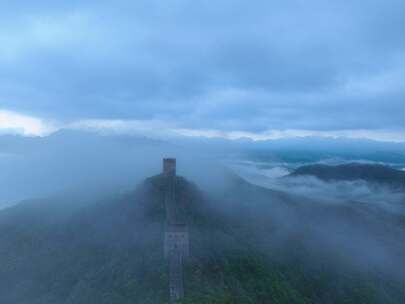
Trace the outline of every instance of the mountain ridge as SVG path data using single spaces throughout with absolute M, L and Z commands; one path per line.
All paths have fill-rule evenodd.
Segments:
M 372 183 L 380 184 L 392 187 L 392 188 L 405 189 L 405 172 L 400 170 L 395 169 L 385 165 L 377 164 L 366 164 L 356 163 L 352 163 L 336 165 L 317 164 L 301 166 L 292 172 L 289 176 L 292 177 L 307 175 L 314 176 L 325 181 L 345 181 L 363 180 Z
M 382 284 L 377 273 L 367 275 L 361 270 L 350 270 L 344 260 L 325 248 L 329 241 L 325 239 L 316 246 L 311 245 L 320 235 L 312 231 L 324 221 L 328 227 L 337 226 L 346 229 L 361 222 L 370 230 L 380 229 L 382 221 L 375 217 L 363 217 L 361 213 L 345 207 L 320 205 L 278 192 L 252 185 L 235 176 L 220 193 L 212 193 L 202 190 L 182 177 L 177 177 L 179 188 L 187 196 L 190 225 L 190 260 L 185 269 L 185 297 L 181 303 L 295 303 L 340 303 L 344 299 L 349 303 L 358 303 L 359 298 L 369 303 L 398 303 L 405 298 L 397 284 L 383 284 L 389 295 L 385 294 L 378 284 Z M 164 224 L 164 208 L 162 204 L 162 177 L 158 175 L 144 181 L 129 193 L 93 203 L 69 205 L 69 197 L 58 206 L 55 200 L 30 202 L 0 211 L 0 277 L 0 302 L 7 304 L 40 304 L 61 303 L 66 304 L 167 303 L 167 269 L 163 260 L 162 236 Z M 386 238 L 385 243 L 394 246 L 390 238 Z M 347 247 L 341 254 L 349 254 L 351 249 Z M 336 290 L 332 282 L 338 282 L 340 288 Z M 333 224 L 345 220 L 345 225 Z

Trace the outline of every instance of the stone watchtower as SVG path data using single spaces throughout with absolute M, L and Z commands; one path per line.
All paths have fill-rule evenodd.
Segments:
M 166 212 L 166 224 L 164 240 L 164 255 L 169 264 L 169 277 L 170 299 L 170 303 L 173 303 L 184 296 L 183 271 L 183 260 L 189 256 L 189 237 L 185 214 L 183 207 L 179 204 L 179 200 L 177 188 L 176 165 L 176 159 L 172 158 L 164 158 L 163 163 L 164 193 L 164 201 Z
M 163 174 L 166 176 L 176 176 L 176 159 L 174 158 L 164 158 L 163 161 Z

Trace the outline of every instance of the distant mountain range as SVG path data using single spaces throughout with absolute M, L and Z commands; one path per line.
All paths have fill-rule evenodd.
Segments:
M 363 180 L 372 183 L 376 183 L 396 188 L 405 189 L 405 171 L 394 169 L 388 166 L 377 164 L 348 163 L 350 164 L 334 165 L 336 166 L 320 164 L 306 165 L 298 168 L 289 176 L 296 176 L 311 175 L 325 181 L 341 181 L 348 180 L 346 181 Z
M 45 137 L 26 137 L 15 135 L 0 135 L 0 197 L 0 208 L 26 198 L 47 196 L 61 190 L 77 187 L 102 187 L 113 185 L 127 185 L 137 182 L 156 171 L 161 158 L 167 155 L 175 155 L 191 163 L 183 168 L 189 168 L 200 163 L 196 158 L 205 159 L 209 157 L 217 159 L 243 159 L 268 164 L 276 162 L 289 164 L 293 168 L 306 163 L 314 163 L 326 160 L 359 161 L 363 160 L 387 163 L 397 168 L 405 168 L 405 144 L 375 142 L 370 140 L 338 139 L 310 137 L 262 141 L 214 139 L 189 137 L 169 138 L 162 140 L 133 135 L 99 134 L 93 132 L 74 130 L 62 130 Z

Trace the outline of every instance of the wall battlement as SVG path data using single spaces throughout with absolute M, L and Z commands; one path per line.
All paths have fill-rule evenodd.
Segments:
M 167 260 L 170 256 L 175 250 L 181 252 L 182 257 L 187 258 L 189 255 L 189 235 L 188 230 L 186 224 L 179 227 L 174 227 L 172 225 L 167 227 L 165 232 L 164 247 L 164 255 Z

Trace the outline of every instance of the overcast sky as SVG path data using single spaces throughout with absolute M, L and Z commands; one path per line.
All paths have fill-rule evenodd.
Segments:
M 225 136 L 231 138 L 246 136 L 257 139 L 291 136 L 324 135 L 373 138 L 383 140 L 405 140 L 405 0 L 311 0 L 258 1 L 216 0 L 171 1 L 133 0 L 96 1 L 6 0 L 0 2 L 0 133 L 19 132 L 26 135 L 43 135 L 63 127 L 76 128 L 103 128 L 121 130 L 172 130 L 185 135 Z

